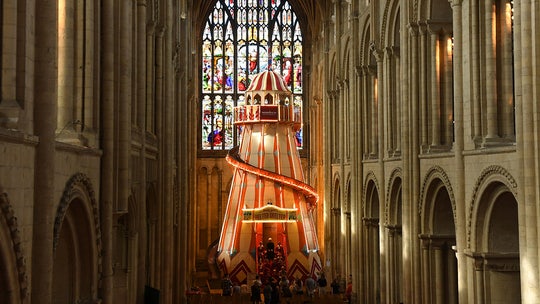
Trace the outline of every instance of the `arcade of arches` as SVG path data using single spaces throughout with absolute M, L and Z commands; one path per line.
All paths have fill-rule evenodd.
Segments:
M 531 0 L 386 0 L 219 0 L 223 3 L 288 3 L 297 18 L 302 56 L 301 89 L 293 91 L 302 102 L 303 144 L 299 151 L 305 180 L 321 195 L 314 215 L 322 267 L 330 281 L 336 274 L 352 279 L 354 303 L 525 303 L 540 304 L 540 160 L 538 107 L 540 100 L 540 2 Z M 187 303 L 186 292 L 202 281 L 222 275 L 213 261 L 234 171 L 225 161 L 226 150 L 207 150 L 201 146 L 203 30 L 218 0 L 51 1 L 5 0 L 0 3 L 0 70 L 0 303 L 155 303 Z

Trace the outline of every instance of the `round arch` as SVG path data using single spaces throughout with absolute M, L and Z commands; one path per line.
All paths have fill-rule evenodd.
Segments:
M 53 239 L 54 252 L 53 269 L 53 298 L 68 301 L 95 301 L 98 297 L 98 288 L 101 277 L 101 234 L 98 208 L 92 184 L 89 178 L 84 173 L 77 173 L 68 180 L 56 214 Z
M 475 185 L 468 217 L 469 232 L 468 243 L 471 253 L 470 257 L 474 260 L 475 269 L 483 279 L 476 287 L 477 293 L 483 296 L 485 302 L 517 303 L 521 301 L 520 271 L 519 226 L 517 192 L 517 183 L 510 173 L 505 169 L 499 166 L 490 166 L 482 172 Z
M 401 216 L 401 207 L 402 197 L 401 193 L 402 185 L 402 172 L 401 168 L 396 168 L 398 169 L 393 170 L 388 181 L 385 205 L 384 222 L 391 225 L 401 225 L 402 221 Z
M 419 206 L 418 207 L 419 214 L 422 220 L 421 223 L 421 231 L 426 232 L 433 232 L 433 225 L 434 203 L 437 198 L 444 199 L 441 195 L 446 192 L 448 197 L 447 199 L 451 207 L 452 219 L 452 223 L 455 227 L 456 219 L 456 213 L 455 198 L 451 184 L 448 176 L 442 167 L 438 166 L 433 166 L 428 172 L 423 182 L 420 194 Z
M 366 218 L 370 218 L 374 217 L 379 218 L 379 187 L 378 182 L 373 172 L 369 172 L 366 176 L 363 189 L 364 189 L 363 198 L 363 205 L 362 216 Z

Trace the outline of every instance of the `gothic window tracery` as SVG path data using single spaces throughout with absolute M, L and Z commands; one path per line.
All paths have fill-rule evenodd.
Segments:
M 244 94 L 254 76 L 260 72 L 267 70 L 274 70 L 282 76 L 294 95 L 293 100 L 295 108 L 302 112 L 303 101 L 302 64 L 302 34 L 299 22 L 290 4 L 285 0 L 218 0 L 207 20 L 202 34 L 201 65 L 201 131 L 200 144 L 203 151 L 218 151 L 229 150 L 240 142 L 240 128 L 233 125 L 233 108 L 244 103 Z M 298 130 L 297 135 L 298 148 L 303 148 L 302 131 Z

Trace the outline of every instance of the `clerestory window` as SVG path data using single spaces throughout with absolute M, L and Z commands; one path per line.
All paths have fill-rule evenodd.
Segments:
M 209 15 L 202 33 L 201 111 L 200 143 L 202 151 L 221 151 L 228 150 L 240 143 L 240 128 L 233 125 L 233 108 L 244 103 L 244 94 L 254 76 L 260 72 L 267 70 L 274 70 L 280 74 L 294 95 L 293 101 L 295 107 L 302 111 L 303 100 L 302 65 L 302 34 L 297 17 L 288 1 L 280 0 L 218 0 Z M 302 129 L 296 133 L 298 149 L 303 148 Z

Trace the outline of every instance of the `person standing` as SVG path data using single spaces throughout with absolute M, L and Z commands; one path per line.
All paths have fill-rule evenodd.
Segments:
M 272 288 L 271 299 L 271 303 L 274 304 L 280 303 L 280 295 L 279 282 L 276 281 L 272 279 L 271 284 Z
M 272 295 L 272 287 L 271 282 L 266 282 L 264 289 L 263 288 L 264 302 L 265 304 L 269 304 L 271 303 Z
M 252 304 L 257 304 L 261 303 L 261 295 L 260 284 L 256 281 L 252 284 L 251 289 L 251 296 L 250 301 L 251 299 Z
M 338 274 L 333 280 L 331 284 L 332 294 L 339 294 L 340 292 L 340 275 Z
M 230 279 L 228 274 L 225 274 L 225 276 L 222 280 L 222 295 L 225 296 L 231 296 L 232 294 L 232 289 L 233 285 L 231 280 Z
M 319 294 L 321 295 L 325 295 L 326 293 L 327 280 L 325 276 L 324 272 L 321 272 L 317 282 L 319 287 Z
M 348 303 L 351 303 L 352 291 L 353 287 L 352 283 L 352 279 L 350 277 L 349 280 L 347 284 L 345 295 L 346 299 L 347 299 Z
M 314 296 L 314 292 L 316 288 L 316 284 L 317 284 L 315 280 L 314 280 L 311 276 L 307 278 L 305 282 L 307 296 L 312 297 Z

